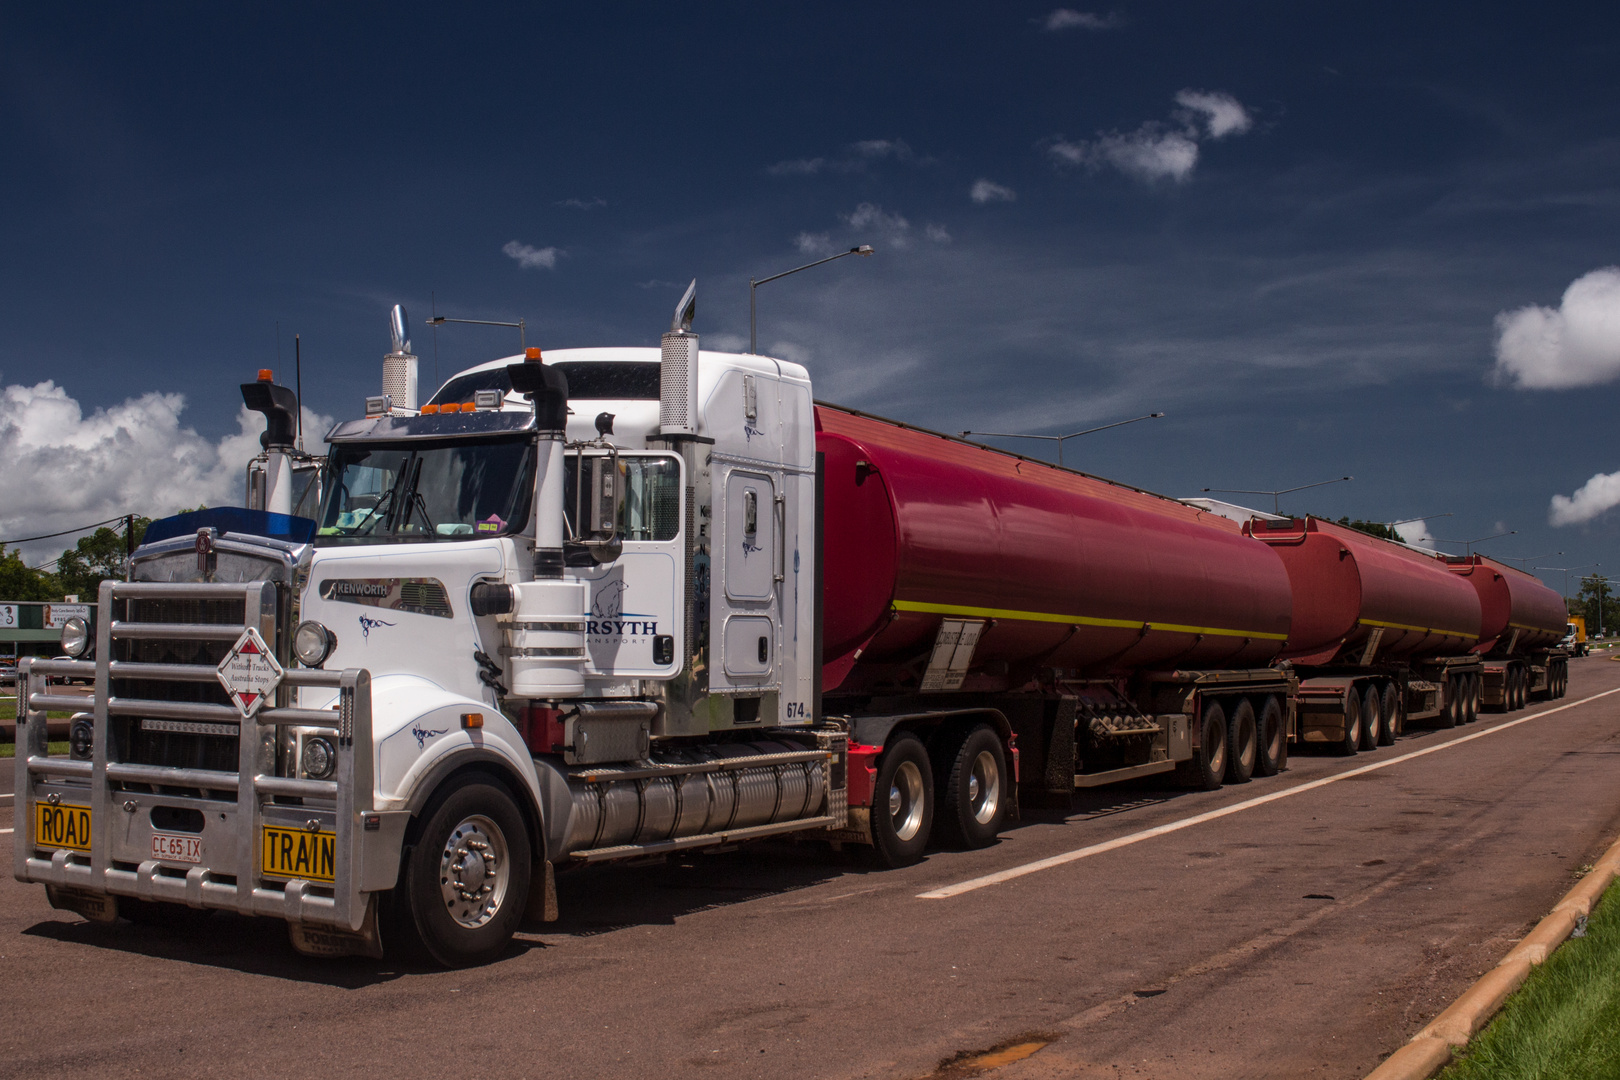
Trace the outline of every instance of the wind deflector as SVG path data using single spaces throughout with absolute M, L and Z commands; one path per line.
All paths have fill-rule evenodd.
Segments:
M 218 507 L 184 513 L 150 522 L 141 543 L 146 544 L 197 533 L 200 529 L 213 527 L 220 535 L 233 534 L 255 535 L 297 544 L 309 543 L 315 535 L 317 524 L 311 519 L 238 507 Z

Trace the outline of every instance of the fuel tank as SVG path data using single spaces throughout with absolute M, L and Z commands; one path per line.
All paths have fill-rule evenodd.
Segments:
M 1445 557 L 1444 564 L 1452 573 L 1467 581 L 1476 591 L 1482 610 L 1481 640 L 1475 651 L 1485 656 L 1500 657 L 1522 655 L 1529 650 L 1553 645 L 1565 635 L 1568 615 L 1565 603 L 1558 593 L 1530 574 L 1476 554 L 1462 557 Z
M 1309 518 L 1286 521 L 1252 520 L 1243 530 L 1267 544 L 1280 556 L 1290 578 L 1295 603 L 1290 639 L 1281 656 L 1302 665 L 1410 660 L 1467 653 L 1480 639 L 1481 607 L 1473 591 L 1433 557 L 1325 520 Z
M 1162 667 L 1263 667 L 1282 650 L 1289 633 L 1290 591 L 1282 562 L 1270 548 L 1243 535 L 1239 525 L 1169 499 L 1044 463 L 824 404 L 817 408 L 817 448 L 824 456 L 824 689 L 913 688 L 939 642 L 942 619 L 979 621 L 982 625 L 962 689 L 1017 687 L 1039 668 L 1095 676 Z

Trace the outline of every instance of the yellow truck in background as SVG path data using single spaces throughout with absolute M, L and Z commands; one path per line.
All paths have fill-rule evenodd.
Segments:
M 1584 616 L 1570 615 L 1568 619 L 1566 636 L 1563 642 L 1564 646 L 1570 649 L 1574 656 L 1585 656 L 1588 651 L 1588 642 L 1587 631 Z

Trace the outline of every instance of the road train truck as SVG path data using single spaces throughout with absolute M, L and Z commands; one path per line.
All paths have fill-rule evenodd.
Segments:
M 16 877 L 46 884 L 51 903 L 93 919 L 144 918 L 181 906 L 284 918 L 297 948 L 317 955 L 418 949 L 452 967 L 498 956 L 523 918 L 555 919 L 557 871 L 782 835 L 857 846 L 888 866 L 915 862 L 928 844 L 985 846 L 1026 799 L 1065 802 L 1078 787 L 1165 772 L 1206 788 L 1280 770 L 1296 728 L 1297 675 L 1284 663 L 1294 602 L 1284 561 L 1236 523 L 1178 502 L 1037 461 L 815 402 L 805 368 L 769 357 L 698 351 L 693 283 L 658 347 L 538 351 L 462 371 L 418 407 L 414 358 L 397 308 L 381 393 L 327 434 L 328 458 L 312 471 L 295 448 L 297 399 L 266 372 L 242 387 L 246 404 L 265 415 L 264 451 L 249 469 L 247 507 L 196 511 L 152 523 L 123 580 L 102 583 L 98 623 L 64 629 L 65 660 L 25 662 L 18 702 Z M 46 710 L 76 710 L 69 752 L 49 752 Z M 92 706 L 51 688 L 53 675 L 94 679 Z

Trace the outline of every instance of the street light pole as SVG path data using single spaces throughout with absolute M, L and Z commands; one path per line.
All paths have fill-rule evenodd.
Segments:
M 854 254 L 866 257 L 875 253 L 875 249 L 870 245 L 859 245 L 848 250 L 762 279 L 750 279 L 750 354 L 757 354 L 756 309 L 756 300 L 755 293 L 758 286 L 825 263 Z
M 1352 480 L 1351 475 L 1338 478 L 1299 486 L 1286 489 L 1274 490 L 1226 489 L 1203 488 L 1203 492 L 1253 494 L 1271 494 L 1274 499 L 1274 514 L 1280 515 L 1280 495 Z
M 1600 561 L 1592 564 L 1583 564 L 1573 567 L 1536 567 L 1531 569 L 1542 570 L 1560 571 L 1564 574 L 1563 593 L 1567 603 L 1568 598 L 1568 574 L 1573 571 L 1597 567 L 1601 565 Z
M 1464 541 L 1448 540 L 1443 540 L 1436 538 L 1436 543 L 1445 543 L 1449 544 L 1460 543 L 1464 543 L 1468 555 L 1472 555 L 1472 544 L 1481 542 L 1506 536 L 1516 535 L 1516 530 L 1508 530 L 1510 531 L 1493 534 L 1489 536 Z
M 1021 438 L 1053 441 L 1057 443 L 1058 453 L 1058 465 L 1063 468 L 1063 443 L 1068 439 L 1137 422 L 1143 420 L 1164 417 L 1164 412 L 1155 412 L 1149 414 L 1115 422 L 1059 436 L 1049 435 L 1017 433 L 997 433 L 966 431 L 960 433 L 963 438 L 973 435 L 981 437 Z

